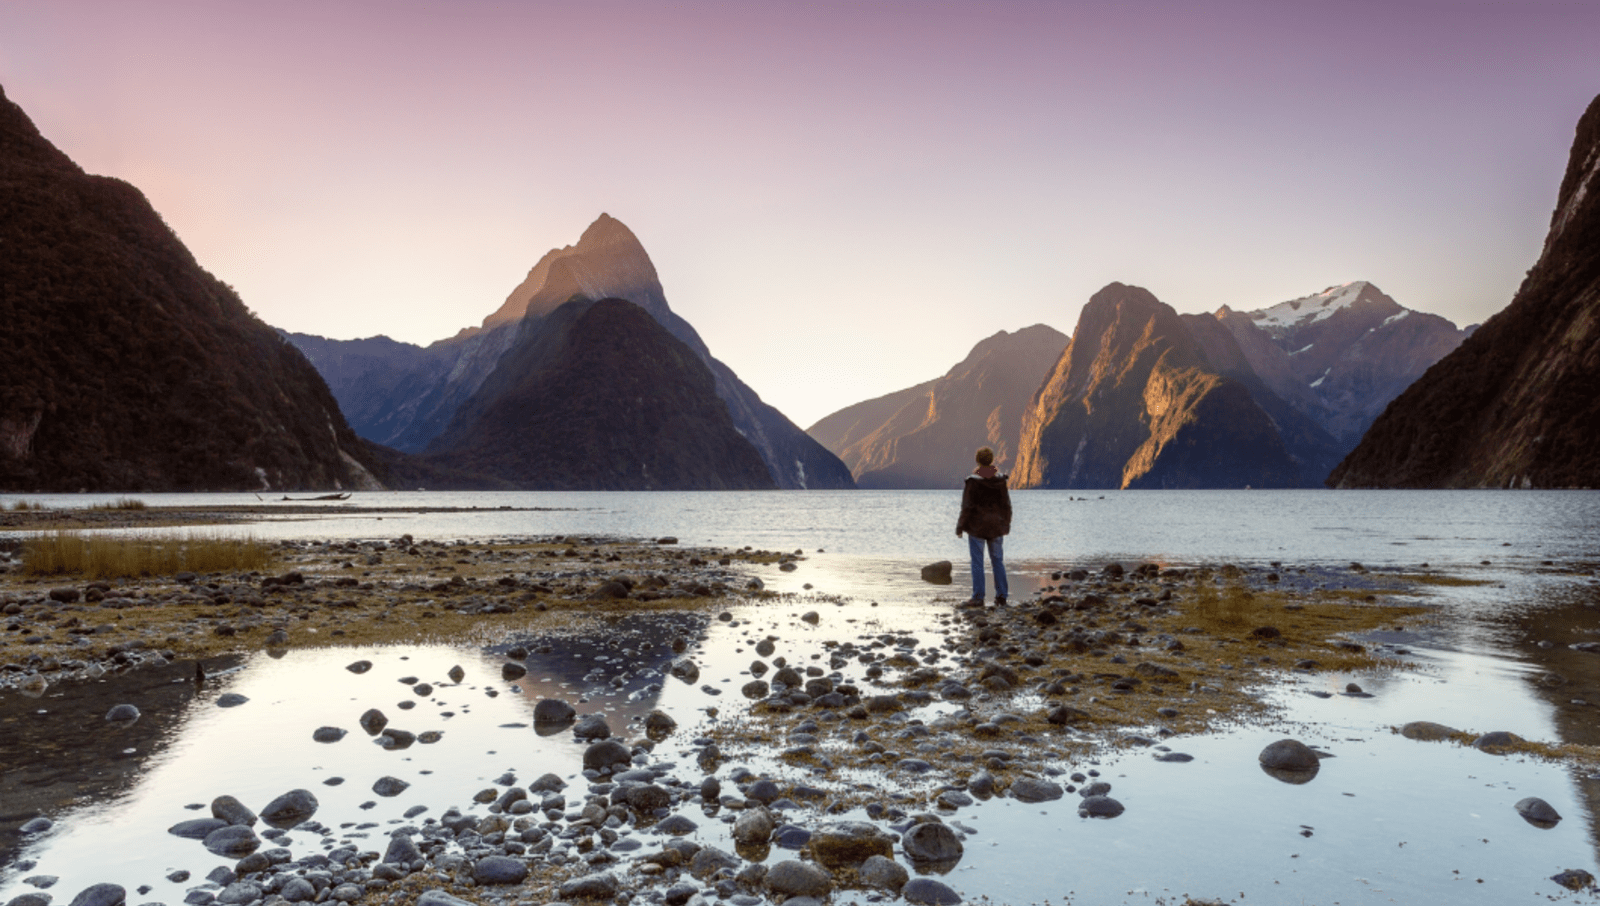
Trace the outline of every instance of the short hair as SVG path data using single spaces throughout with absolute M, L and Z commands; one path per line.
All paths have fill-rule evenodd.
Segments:
M 994 452 L 988 445 L 980 448 L 976 451 L 976 461 L 978 465 L 986 467 L 992 465 L 994 458 Z

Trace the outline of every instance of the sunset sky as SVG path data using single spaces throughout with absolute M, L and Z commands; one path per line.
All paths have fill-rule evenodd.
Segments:
M 1070 332 L 1087 297 L 1111 280 L 1142 285 L 1181 311 L 1263 307 L 1351 280 L 1369 279 L 1404 305 L 1472 323 L 1502 309 L 1539 253 L 1578 116 L 1600 90 L 1600 3 L 1538 2 L 934 2 L 752 3 L 92 2 L 0 2 L 0 87 L 81 167 L 138 185 L 204 265 L 271 325 L 345 339 L 380 334 L 426 344 L 490 314 L 546 250 L 571 243 L 602 210 L 630 225 L 652 255 L 672 305 L 744 380 L 803 427 L 837 408 L 942 374 L 984 335 L 1043 322 Z

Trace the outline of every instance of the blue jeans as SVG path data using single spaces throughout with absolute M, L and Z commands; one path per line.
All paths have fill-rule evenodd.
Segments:
M 981 600 L 985 594 L 985 581 L 983 555 L 986 545 L 994 573 L 996 593 L 998 597 L 1008 597 L 1008 584 L 1004 566 L 1003 545 L 1003 536 L 987 540 L 968 534 L 973 591 L 973 597 Z

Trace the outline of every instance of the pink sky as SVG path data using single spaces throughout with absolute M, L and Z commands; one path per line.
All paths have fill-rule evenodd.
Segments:
M 1407 306 L 1474 323 L 1503 308 L 1539 252 L 1577 118 L 1600 88 L 1600 4 L 1517 2 L 1196 3 L 1172 12 L 1165 3 L 852 2 L 848 3 L 281 3 L 12 1 L 0 4 L 0 84 L 49 138 L 85 168 L 137 184 L 199 258 L 272 325 L 342 338 L 382 334 L 426 344 L 491 313 L 545 250 L 570 243 L 603 210 L 632 226 L 653 256 L 671 303 L 744 380 L 803 426 L 842 406 L 939 375 L 985 335 L 1042 321 L 1069 332 L 1087 296 L 1112 279 L 1145 286 L 1181 311 L 1263 307 L 1354 279 L 1370 280 Z

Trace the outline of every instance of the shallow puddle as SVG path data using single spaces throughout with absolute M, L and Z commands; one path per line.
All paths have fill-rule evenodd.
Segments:
M 533 705 L 550 696 L 598 713 L 625 739 L 643 736 L 639 720 L 658 707 L 679 724 L 647 759 L 675 789 L 697 789 L 704 776 L 693 741 L 748 705 L 741 694 L 758 641 L 776 635 L 776 653 L 794 666 L 828 665 L 828 642 L 915 636 L 917 651 L 938 647 L 956 624 L 944 619 L 965 590 L 914 585 L 904 563 L 817 557 L 768 583 L 784 591 L 853 592 L 851 599 L 803 598 L 729 606 L 727 615 L 620 616 L 588 636 L 510 640 L 486 650 L 428 646 L 292 651 L 209 664 L 213 676 L 197 689 L 190 663 L 51 689 L 42 699 L 0 699 L 0 753 L 6 758 L 0 821 L 0 903 L 58 876 L 48 891 L 61 904 L 94 882 L 126 885 L 131 903 L 182 903 L 214 868 L 234 863 L 166 830 L 181 821 L 210 815 L 211 800 L 227 793 L 255 810 L 291 788 L 311 790 L 319 804 L 314 820 L 267 841 L 299 855 L 344 847 L 383 851 L 394 828 L 420 826 L 451 808 L 486 815 L 473 796 L 554 773 L 567 780 L 567 811 L 580 808 L 589 784 L 580 771 L 585 746 L 568 731 L 544 734 L 534 727 Z M 1181 903 L 1185 894 L 1248 903 L 1515 903 L 1575 897 L 1548 879 L 1565 868 L 1597 871 L 1595 809 L 1600 782 L 1569 765 L 1403 738 L 1391 728 L 1424 719 L 1471 731 L 1510 730 L 1531 740 L 1593 742 L 1593 708 L 1570 700 L 1599 699 L 1600 655 L 1572 652 L 1567 637 L 1593 628 L 1593 584 L 1522 577 L 1509 586 L 1453 590 L 1448 597 L 1462 616 L 1423 636 L 1404 632 L 1381 641 L 1408 649 L 1416 669 L 1378 676 L 1299 675 L 1270 692 L 1280 717 L 1196 736 L 1153 737 L 1155 745 L 1112 743 L 1089 755 L 1065 756 L 1050 743 L 997 742 L 1064 786 L 1075 772 L 1096 772 L 1127 810 L 1110 820 L 1079 818 L 1076 794 L 1033 805 L 1002 797 L 941 813 L 963 835 L 963 857 L 940 878 L 967 898 L 998 902 Z M 724 793 L 740 767 L 790 783 L 841 789 L 894 810 L 903 781 L 853 767 L 822 775 L 772 754 L 720 765 Z M 1307 784 L 1285 783 L 1259 769 L 1260 748 L 1289 735 L 1330 754 Z M 699 826 L 688 837 L 731 852 L 732 809 L 677 809 Z M 385 750 L 358 722 L 375 707 L 393 729 L 439 733 L 438 741 Z M 619 829 L 618 872 L 669 838 L 631 825 Z M 783 811 L 783 820 L 805 827 L 868 814 L 857 805 L 824 814 L 824 801 Z M 1545 799 L 1564 819 L 1550 829 L 1531 826 L 1512 807 L 1527 795 Z M 891 728 L 934 719 L 954 706 L 939 702 L 878 722 Z M 116 729 L 103 718 L 112 705 L 127 702 L 143 712 L 136 724 Z M 1041 566 L 1019 564 L 1016 597 L 1049 581 Z M 691 682 L 670 675 L 675 640 L 700 671 Z M 526 647 L 526 675 L 508 681 L 501 670 L 513 648 Z M 21 838 L 16 829 L 40 812 L 55 823 L 43 833 Z M 348 731 L 337 743 L 315 743 L 311 733 L 324 725 Z M 881 692 L 852 661 L 841 679 Z M 395 796 L 374 792 L 384 776 L 409 784 Z M 870 902 L 884 895 L 843 890 L 836 902 Z M 819 730 L 821 752 L 842 738 L 827 724 Z M 1191 755 L 1189 763 L 1156 761 L 1163 749 Z M 763 856 L 769 864 L 798 855 L 776 846 Z M 1521 604 L 1494 612 L 1485 602 L 1509 596 Z M 1553 670 L 1564 676 L 1559 688 L 1538 681 Z M 1372 697 L 1342 695 L 1351 680 Z M 1538 648 L 1540 632 L 1561 642 Z M 223 708 L 227 694 L 248 700 Z M 904 781 L 936 785 L 949 777 Z

